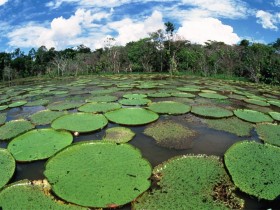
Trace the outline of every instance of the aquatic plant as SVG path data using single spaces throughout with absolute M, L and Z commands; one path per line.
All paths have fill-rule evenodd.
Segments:
M 24 100 L 21 101 L 17 101 L 12 103 L 8 105 L 9 108 L 13 108 L 22 106 L 26 104 L 28 102 Z
M 248 103 L 253 104 L 260 106 L 270 106 L 270 104 L 262 100 L 252 99 L 244 99 L 244 101 Z
M 229 117 L 233 115 L 232 111 L 226 109 L 221 107 L 215 106 L 203 105 L 200 105 L 196 106 L 192 106 L 191 112 L 197 115 L 204 117 L 214 118 L 218 118 Z
M 96 96 L 85 99 L 87 100 L 85 101 L 89 103 L 90 102 L 114 102 L 118 100 L 118 97 L 110 95 L 106 95 L 102 96 Z
M 256 127 L 256 131 L 260 138 L 261 139 L 266 143 L 272 144 L 273 145 L 280 146 L 280 125 L 267 123 L 262 123 L 264 124 L 257 124 Z
M 5 113 L 0 113 L 0 125 L 4 124 L 6 120 L 7 116 L 7 114 Z
M 151 103 L 148 105 L 148 109 L 149 109 L 160 114 L 175 114 L 173 115 L 179 114 L 183 114 L 188 113 L 191 109 L 191 107 L 190 106 L 179 102 L 169 101 L 163 101 L 161 102 L 157 102 Z
M 90 103 L 87 103 L 77 109 L 82 112 L 100 113 L 104 113 L 109 111 L 116 110 L 121 108 L 121 105 L 119 103 L 115 103 L 109 102 L 108 103 L 104 102 L 94 102 Z
M 70 101 L 59 101 L 48 105 L 47 108 L 48 109 L 54 111 L 60 111 L 74 109 L 79 107 L 84 104 L 80 102 Z
M 135 135 L 135 134 L 131 129 L 123 127 L 115 127 L 107 129 L 106 128 L 105 135 L 103 138 L 104 141 L 106 141 L 118 143 L 125 143 L 131 140 Z
M 216 93 L 199 93 L 198 95 L 205 98 L 216 99 L 226 99 L 229 97 Z
M 0 172 L 1 170 L 0 177 L 0 189 L 6 184 L 7 184 L 12 177 L 14 173 L 16 165 L 15 160 L 8 150 L 0 148 Z M 0 203 L 0 208 L 1 206 L 1 201 Z
M 274 120 L 279 121 L 280 121 L 280 112 L 276 112 L 272 111 L 273 112 L 268 112 L 268 113 Z
M 236 109 L 238 110 L 234 110 L 234 114 L 239 118 L 246 121 L 254 123 L 267 122 L 273 122 L 273 119 L 268 115 L 258 111 L 246 109 Z
M 66 111 L 64 112 L 55 111 L 47 110 L 43 110 L 38 112 L 37 112 L 31 115 L 30 118 L 31 122 L 36 125 L 43 125 L 50 124 L 51 122 L 59 117 L 64 115 L 68 113 Z

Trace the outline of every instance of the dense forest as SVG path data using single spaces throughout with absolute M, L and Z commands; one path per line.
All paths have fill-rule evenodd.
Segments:
M 117 46 L 114 38 L 107 38 L 104 48 L 92 50 L 83 45 L 58 51 L 54 48 L 47 49 L 44 45 L 36 50 L 33 48 L 26 54 L 19 48 L 10 53 L 4 52 L 0 52 L 0 75 L 2 82 L 25 77 L 47 75 L 51 77 L 94 74 L 99 73 L 152 72 L 169 72 L 170 74 L 187 73 L 205 76 L 213 76 L 222 74 L 228 77 L 243 77 L 256 83 L 261 82 L 276 85 L 280 85 L 280 37 L 272 44 L 251 43 L 247 40 L 242 40 L 238 45 L 228 45 L 222 42 L 213 41 L 209 40 L 203 45 L 191 43 L 183 38 L 176 35 L 174 25 L 167 21 L 165 30 L 159 30 L 140 40 L 128 43 L 124 46 Z

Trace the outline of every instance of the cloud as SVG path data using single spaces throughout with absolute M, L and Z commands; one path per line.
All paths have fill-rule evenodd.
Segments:
M 8 0 L 0 0 L 0 6 L 1 6 L 8 2 Z
M 280 7 L 280 0 L 275 0 L 274 5 L 275 3 L 275 5 Z
M 234 34 L 233 29 L 232 27 L 228 25 L 224 25 L 221 21 L 215 18 L 209 18 L 211 17 L 207 18 L 197 18 L 186 20 L 182 23 L 182 25 L 178 30 L 178 35 L 179 35 L 192 42 L 202 44 L 207 41 L 210 40 L 215 41 L 219 41 L 223 42 L 227 44 L 236 44 L 239 40 L 240 42 L 240 38 L 235 32 Z
M 277 31 L 278 29 L 277 24 L 279 24 L 280 22 L 280 13 L 272 14 L 268 12 L 266 12 L 262 10 L 258 10 L 256 14 L 257 22 L 257 23 L 261 24 L 263 28 L 268 29 L 274 30 Z

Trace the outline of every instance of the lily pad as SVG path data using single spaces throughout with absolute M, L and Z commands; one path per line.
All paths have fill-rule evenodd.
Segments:
M 268 115 L 261 112 L 247 109 L 236 109 L 238 110 L 234 110 L 234 114 L 239 118 L 246 121 L 255 123 L 266 122 L 273 122 L 273 119 Z
M 222 95 L 221 95 L 217 93 L 199 93 L 198 95 L 205 98 L 216 99 L 226 99 L 229 97 Z
M 70 204 L 65 204 L 64 202 L 56 200 L 50 193 L 51 188 L 48 182 L 44 180 L 35 181 L 21 180 L 10 185 L 4 188 L 0 193 L 0 204 L 3 210 L 7 210 L 20 209 L 40 210 L 44 209 L 67 210 L 82 210 L 82 209 L 86 210 L 87 208 L 77 206 Z
M 123 105 L 132 106 L 138 106 L 145 105 L 152 102 L 151 101 L 151 100 L 144 98 L 141 98 L 137 99 L 123 99 L 119 100 L 119 103 Z
M 70 131 L 82 133 L 94 131 L 104 128 L 107 124 L 108 122 L 106 118 L 101 114 L 81 113 L 71 113 L 73 114 L 68 114 L 60 117 L 56 119 L 52 122 L 51 127 L 55 129 L 64 129 Z
M 280 146 L 280 125 L 275 124 L 271 124 L 267 123 L 268 124 L 258 124 L 256 127 L 256 131 L 257 133 L 264 142 L 267 143 L 277 146 Z
M 10 104 L 9 103 L 9 108 L 13 108 L 22 106 L 26 104 L 28 102 L 26 101 L 16 101 L 18 102 L 14 102 Z
M 113 102 L 118 100 L 118 97 L 109 95 L 104 95 L 106 96 L 97 96 L 86 99 L 86 102 Z
M 233 115 L 232 111 L 226 109 L 221 107 L 213 106 L 200 105 L 198 106 L 192 106 L 191 112 L 197 115 L 204 117 L 214 118 L 218 118 L 229 117 Z
M 148 109 L 149 109 L 160 114 L 183 114 L 188 113 L 191 109 L 191 107 L 190 106 L 179 102 L 169 101 L 161 101 L 163 102 L 158 102 L 150 103 L 148 107 Z
M 71 133 L 64 131 L 57 131 L 53 129 L 36 129 L 38 130 L 33 130 L 23 134 L 13 139 L 8 145 L 8 149 L 13 155 L 17 161 L 29 161 L 40 160 L 48 158 L 55 154 L 58 151 L 71 144 L 73 140 Z
M 253 104 L 260 106 L 270 106 L 270 104 L 264 101 L 255 99 L 244 99 L 244 101 L 248 103 Z
M 0 106 L 0 111 L 7 109 L 9 107 L 7 105 L 4 105 Z
M 162 209 L 166 210 L 171 209 L 239 209 L 244 206 L 244 201 L 238 198 L 234 193 L 235 188 L 231 182 L 219 158 L 214 156 L 195 156 L 192 155 L 186 156 L 175 157 L 156 167 L 153 171 L 153 178 L 155 187 L 150 192 L 146 192 L 133 202 L 133 209 L 144 209 L 155 210 Z
M 30 116 L 30 121 L 36 125 L 43 125 L 50 124 L 51 122 L 59 117 L 63 116 L 64 115 L 68 113 L 66 112 L 62 112 L 47 110 L 44 110 L 37 112 Z
M 115 123 L 121 124 L 124 125 L 142 125 L 147 124 L 151 122 L 155 121 L 159 118 L 158 114 L 155 113 L 151 111 L 141 108 L 123 108 L 121 109 L 105 113 L 105 115 L 108 119 L 109 120 Z
M 5 113 L 1 113 L 0 116 L 0 125 L 4 124 L 6 120 L 7 116 L 7 114 Z
M 275 106 L 280 107 L 280 100 L 272 100 L 267 102 L 270 103 L 270 104 Z
M 198 92 L 201 90 L 195 87 L 179 87 L 176 89 L 184 92 Z
M 275 120 L 280 121 L 280 112 L 269 112 L 269 115 Z
M 195 98 L 195 95 L 190 93 L 182 92 L 178 92 L 176 93 L 172 93 L 172 96 L 182 98 Z
M 187 149 L 192 147 L 193 138 L 197 135 L 197 132 L 182 125 L 173 121 L 161 121 L 151 125 L 144 130 L 144 134 L 145 134 L 154 138 L 159 145 L 165 147 L 169 148 L 182 149 Z
M 171 95 L 171 94 L 164 92 L 158 92 L 154 93 L 150 93 L 149 92 L 148 97 L 153 98 L 159 98 L 170 97 Z
M 104 135 L 103 140 L 111 142 L 120 143 L 125 143 L 131 140 L 135 135 L 135 134 L 131 129 L 123 127 L 112 127 L 114 128 L 110 128 L 105 131 L 105 137 Z
M 74 101 L 59 101 L 48 105 L 47 107 L 49 110 L 56 111 L 61 111 L 65 110 L 74 109 L 79 107 L 84 104 L 83 103 Z
M 125 98 L 132 99 L 138 99 L 145 98 L 148 96 L 144 94 L 126 94 L 122 96 Z
M 49 100 L 45 99 L 40 99 L 35 101 L 29 102 L 26 104 L 24 105 L 27 106 L 44 106 L 48 104 L 49 102 Z
M 235 144 L 229 148 L 225 154 L 225 163 L 228 170 L 232 178 L 234 183 L 240 190 L 249 194 L 257 197 L 260 199 L 274 200 L 279 196 L 280 192 L 280 178 L 279 174 L 280 168 L 280 148 L 267 144 L 262 144 L 254 142 L 243 141 Z
M 96 141 L 94 142 L 85 142 L 76 144 L 65 149 L 58 153 L 47 162 L 46 166 L 45 175 L 51 184 L 56 195 L 65 200 L 79 205 L 91 207 L 106 207 L 123 205 L 130 202 L 149 188 L 150 184 L 149 178 L 151 174 L 151 166 L 149 162 L 141 157 L 140 151 L 132 146 L 127 144 L 118 144 L 107 142 L 102 142 Z M 107 177 L 110 173 L 113 177 Z
M 106 112 L 119 109 L 121 108 L 121 105 L 118 103 L 114 103 L 108 102 L 110 103 L 102 102 L 91 102 L 93 103 L 88 103 L 78 108 L 79 111 L 84 112 L 99 113 L 104 112 L 102 113 Z
M 14 173 L 16 165 L 15 160 L 11 154 L 10 154 L 8 150 L 0 148 L 0 172 L 1 170 L 0 177 L 0 188 L 1 188 L 6 184 L 7 184 L 12 177 Z M 1 207 L 1 203 L 0 201 L 0 205 Z
M 17 136 L 21 134 L 34 128 L 35 126 L 30 122 L 26 120 L 15 120 L 7 122 L 5 124 L 0 127 L 0 140 L 8 140 Z

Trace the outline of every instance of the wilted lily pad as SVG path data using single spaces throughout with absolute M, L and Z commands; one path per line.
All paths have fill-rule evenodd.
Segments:
M 221 107 L 213 106 L 208 106 L 201 105 L 197 106 L 192 106 L 191 112 L 195 114 L 200 116 L 214 118 L 218 118 L 229 117 L 233 115 L 232 111 L 226 109 Z
M 119 100 L 119 103 L 123 105 L 132 106 L 138 106 L 145 105 L 151 102 L 152 101 L 146 98 L 130 99 L 130 98 L 128 99 L 123 99 Z
M 28 102 L 26 101 L 16 101 L 18 102 L 14 102 L 10 104 L 9 103 L 9 108 L 19 107 L 24 105 Z
M 120 107 L 122 106 L 118 103 L 114 103 L 108 102 L 110 103 L 102 102 L 91 102 L 93 103 L 88 103 L 78 108 L 79 111 L 84 112 L 98 113 L 103 112 L 103 113 L 106 112 L 118 109 L 122 108 Z
M 60 117 L 53 121 L 51 125 L 52 128 L 57 129 L 63 129 L 75 132 L 83 133 L 85 132 L 89 132 L 101 129 L 106 126 L 108 122 L 106 118 L 101 114 L 81 113 L 71 113 L 73 114 L 68 114 Z
M 151 111 L 141 108 L 123 108 L 121 109 L 105 113 L 105 116 L 112 122 L 124 125 L 141 125 L 149 123 L 155 121 L 159 118 L 158 114 L 155 113 Z
M 199 96 L 206 98 L 215 99 L 226 99 L 229 97 L 222 95 L 221 95 L 217 93 L 199 93 Z
M 267 144 L 262 144 L 254 142 L 243 141 L 235 144 L 229 148 L 225 154 L 225 163 L 228 170 L 233 180 L 234 184 L 244 192 L 257 197 L 261 199 L 273 200 L 280 195 L 280 178 L 279 174 L 280 168 L 280 148 Z
M 231 182 L 219 158 L 214 156 L 179 156 L 171 159 L 156 167 L 153 171 L 153 175 L 152 179 L 157 187 L 150 192 L 146 192 L 138 198 L 133 204 L 133 209 L 147 209 L 151 210 L 166 209 L 227 209 L 241 209 L 244 205 L 244 201 L 236 197 L 236 196 L 233 192 L 235 188 Z
M 149 188 L 150 184 L 149 178 L 152 170 L 149 162 L 141 157 L 140 151 L 132 146 L 127 144 L 118 144 L 107 142 L 85 142 L 76 144 L 65 149 L 58 153 L 47 162 L 46 166 L 45 175 L 51 184 L 56 195 L 65 200 L 79 205 L 93 207 L 108 207 L 112 205 L 116 206 L 123 205 L 130 202 Z
M 16 164 L 15 165 L 15 160 L 11 154 L 10 154 L 8 150 L 0 148 L 0 172 L 1 170 L 0 177 L 0 188 L 2 188 L 5 184 L 9 182 L 9 181 L 13 175 L 15 170 Z M 1 201 L 0 203 L 0 208 L 1 206 Z
M 247 109 L 236 109 L 238 110 L 234 110 L 234 114 L 239 118 L 246 121 L 255 123 L 266 122 L 273 122 L 273 120 L 270 116 L 258 111 L 251 110 Z
M 66 112 L 62 112 L 48 110 L 44 110 L 37 112 L 30 116 L 31 122 L 37 125 L 43 125 L 50 124 L 51 122 L 59 117 L 64 115 L 68 113 Z
M 190 111 L 191 109 L 191 107 L 190 106 L 179 102 L 169 101 L 161 101 L 163 102 L 158 102 L 150 103 L 148 107 L 148 109 L 149 109 L 160 114 L 184 114 Z
M 260 137 L 260 139 L 261 139 L 265 142 L 273 145 L 280 146 L 280 125 L 275 124 L 271 124 L 267 123 L 268 124 L 258 124 L 256 127 L 256 131 Z
M 275 120 L 280 121 L 280 112 L 269 112 L 269 115 Z
M 125 143 L 131 140 L 135 135 L 135 134 L 131 129 L 123 127 L 112 127 L 114 128 L 110 128 L 105 131 L 105 137 L 104 135 L 103 140 L 118 143 Z
M 53 129 L 36 129 L 38 130 L 33 130 L 23 134 L 13 139 L 8 145 L 8 149 L 13 155 L 17 161 L 31 161 L 45 159 L 52 156 L 58 151 L 67 146 L 71 144 L 73 140 L 71 133 L 64 131 L 57 131 Z
M 49 209 L 66 210 L 82 210 L 82 209 L 86 210 L 87 208 L 77 206 L 63 203 L 64 202 L 56 200 L 50 193 L 51 188 L 48 182 L 44 180 L 34 181 L 32 182 L 27 180 L 23 180 L 14 183 L 4 188 L 0 193 L 0 204 L 3 210 L 24 209 L 37 210 Z

